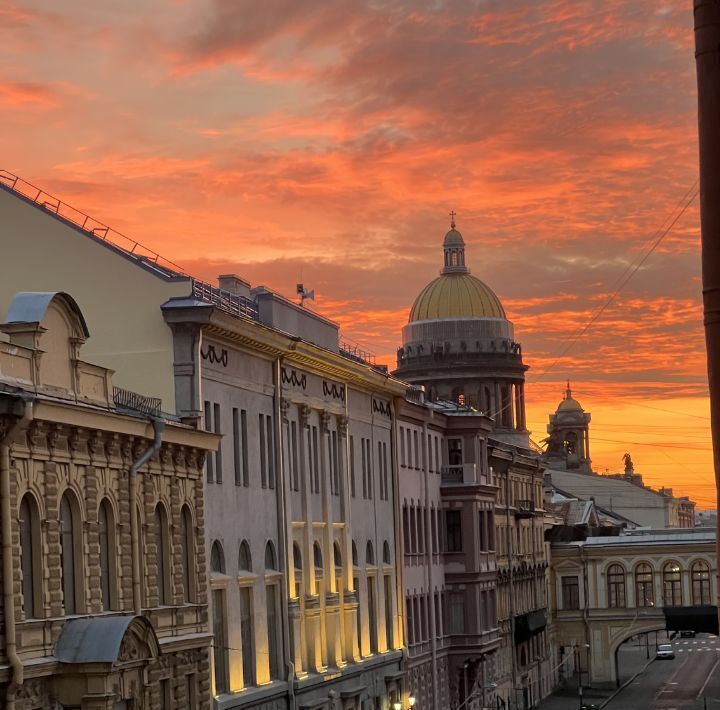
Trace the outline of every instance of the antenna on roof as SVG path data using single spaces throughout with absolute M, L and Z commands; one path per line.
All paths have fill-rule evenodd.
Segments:
M 299 305 L 303 307 L 305 299 L 314 300 L 315 296 L 314 290 L 306 291 L 302 283 L 296 283 L 296 290 L 297 294 L 300 298 Z

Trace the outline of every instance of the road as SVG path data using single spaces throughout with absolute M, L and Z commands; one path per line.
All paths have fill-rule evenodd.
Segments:
M 720 710 L 720 639 L 700 633 L 695 639 L 676 639 L 672 642 L 675 652 L 675 658 L 671 660 L 652 660 L 654 649 L 654 637 L 651 642 L 650 653 L 651 662 L 647 662 L 645 646 L 638 647 L 629 643 L 621 647 L 618 658 L 621 681 L 625 681 L 638 672 L 637 677 L 614 697 L 608 699 L 610 693 L 594 692 L 585 696 L 586 702 L 611 710 L 703 710 L 706 700 L 708 710 Z M 538 706 L 542 710 L 577 710 L 579 702 L 576 689 L 568 688 L 564 693 L 549 697 Z

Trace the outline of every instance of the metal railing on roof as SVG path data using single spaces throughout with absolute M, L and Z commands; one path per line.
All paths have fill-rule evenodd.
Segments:
M 241 316 L 250 318 L 254 320 L 259 320 L 259 313 L 257 304 L 253 301 L 243 296 L 237 295 L 225 290 L 217 288 L 205 282 L 192 278 L 193 297 L 213 305 L 221 310 L 236 316 Z
M 118 409 L 131 411 L 132 412 L 155 417 L 160 416 L 162 403 L 160 398 L 155 398 L 144 396 L 129 390 L 114 386 L 113 389 L 113 402 Z
M 339 348 L 340 354 L 349 359 L 376 367 L 376 357 L 374 354 L 359 347 L 357 343 L 353 342 L 346 338 L 342 338 L 339 343 Z
M 151 249 L 79 210 L 6 170 L 0 169 L 0 184 L 6 187 L 42 208 L 79 228 L 84 231 L 90 236 L 109 243 L 141 261 L 154 264 L 161 268 L 184 275 L 184 269 L 180 266 Z

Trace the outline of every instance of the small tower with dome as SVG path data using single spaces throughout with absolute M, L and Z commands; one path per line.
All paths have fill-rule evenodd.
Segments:
M 455 223 L 455 214 L 451 213 L 452 221 L 443 241 L 443 266 L 438 277 L 425 286 L 415 300 L 402 333 L 403 344 L 398 350 L 396 376 L 410 383 L 424 386 L 428 400 L 446 400 L 485 412 L 495 420 L 495 435 L 515 445 L 528 446 L 525 414 L 524 383 L 526 367 L 522 361 L 521 347 L 514 339 L 513 325 L 507 318 L 502 304 L 491 288 L 471 274 L 466 264 L 465 242 Z
M 585 411 L 580 404 L 572 395 L 572 391 L 568 380 L 564 398 L 558 406 L 555 414 L 551 414 L 547 428 L 548 436 L 545 440 L 547 446 L 544 458 L 548 467 L 558 470 L 574 470 L 587 473 L 592 473 L 590 454 L 589 435 L 589 424 L 592 416 Z

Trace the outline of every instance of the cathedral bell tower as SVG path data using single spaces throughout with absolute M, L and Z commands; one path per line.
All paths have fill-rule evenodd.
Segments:
M 547 428 L 548 436 L 544 441 L 547 445 L 544 457 L 548 467 L 561 470 L 573 470 L 586 473 L 592 473 L 589 443 L 589 423 L 591 419 L 591 415 L 585 411 L 577 400 L 573 398 L 571 389 L 568 381 L 564 399 L 560 402 L 555 413 L 550 416 Z

